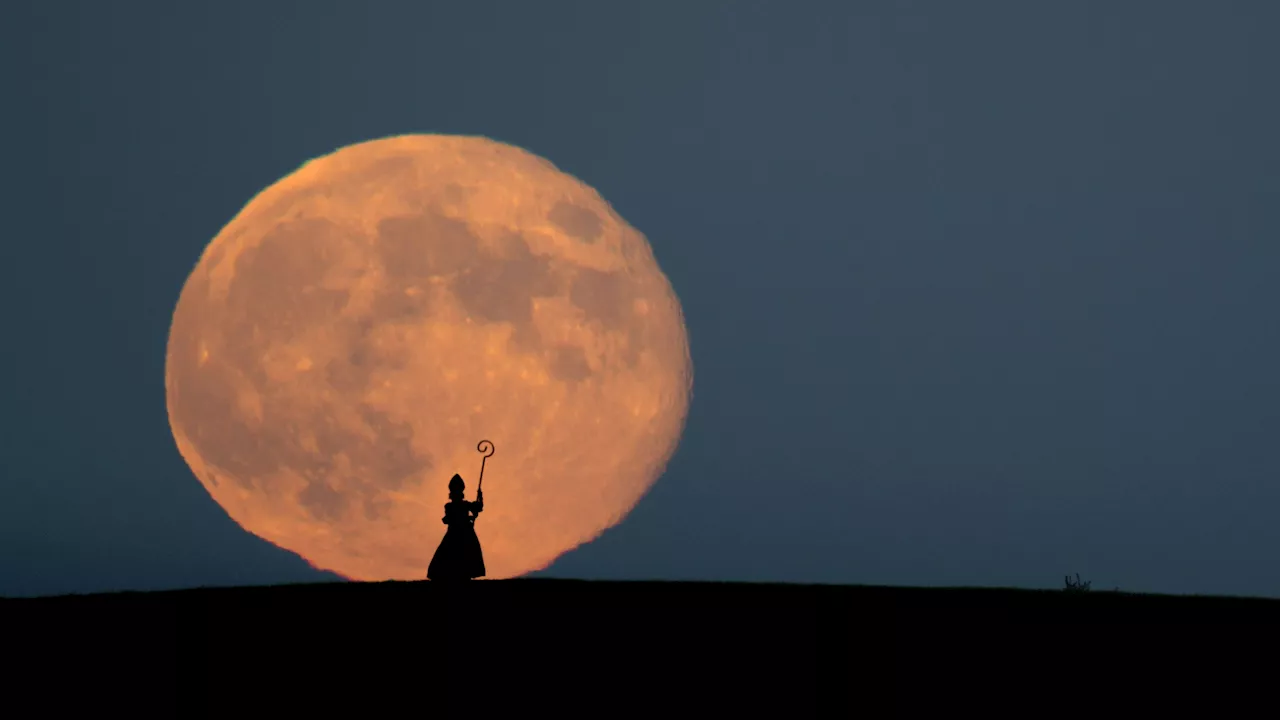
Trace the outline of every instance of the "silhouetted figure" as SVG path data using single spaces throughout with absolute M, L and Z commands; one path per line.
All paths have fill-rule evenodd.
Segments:
M 483 509 L 483 493 L 479 490 L 475 503 L 464 500 L 464 480 L 456 473 L 449 482 L 449 501 L 444 508 L 445 515 L 442 520 L 448 528 L 429 566 L 427 576 L 431 580 L 467 580 L 486 575 L 481 547 L 473 525 L 476 517 Z

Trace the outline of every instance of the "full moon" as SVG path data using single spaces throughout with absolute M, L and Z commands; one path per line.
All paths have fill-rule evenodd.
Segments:
M 407 135 L 355 144 L 310 161 L 258 194 L 210 241 L 182 289 L 169 329 L 165 373 L 168 418 L 178 450 L 205 489 L 240 527 L 325 569 L 355 580 L 421 579 L 446 528 L 441 520 L 450 476 L 461 473 L 473 500 L 480 467 L 479 440 L 492 440 L 497 452 L 484 464 L 485 509 L 476 522 L 490 578 L 513 577 L 540 569 L 619 522 L 662 474 L 682 434 L 692 386 L 692 367 L 681 307 L 644 236 L 623 220 L 595 190 L 525 150 L 477 136 Z

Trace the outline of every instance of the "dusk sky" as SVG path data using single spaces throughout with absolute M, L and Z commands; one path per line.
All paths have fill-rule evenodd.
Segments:
M 14 2 L 0 10 L 4 137 L 0 437 L 0 596 L 301 582 L 335 578 L 239 527 L 198 482 L 178 452 L 166 416 L 164 372 L 168 328 L 183 284 L 208 243 L 255 194 L 309 160 L 355 142 L 408 133 L 481 135 L 529 150 L 591 186 L 646 237 L 683 306 L 695 375 L 685 434 L 665 474 L 622 523 L 538 573 L 555 577 L 1055 588 L 1075 572 L 1101 590 L 1280 596 L 1280 452 L 1280 284 L 1280 96 L 1276 91 L 1280 6 L 1273 2 L 483 2 Z

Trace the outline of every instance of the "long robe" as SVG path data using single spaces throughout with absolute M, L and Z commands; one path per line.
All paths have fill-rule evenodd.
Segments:
M 445 505 L 445 514 L 442 520 L 449 527 L 435 553 L 428 569 L 427 578 L 433 580 L 452 580 L 477 578 L 486 575 L 481 547 L 473 525 L 475 517 L 483 508 L 482 502 L 470 502 L 463 500 L 453 500 Z

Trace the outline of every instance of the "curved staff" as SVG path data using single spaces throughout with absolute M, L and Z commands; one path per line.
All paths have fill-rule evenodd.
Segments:
M 486 459 L 493 455 L 495 451 L 493 443 L 488 440 L 481 440 L 477 446 L 477 451 L 483 453 L 482 458 L 482 464 L 479 479 L 477 486 L 477 495 L 478 499 L 482 488 L 484 467 Z

